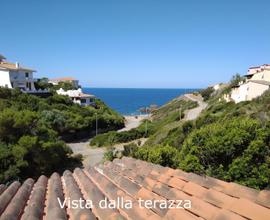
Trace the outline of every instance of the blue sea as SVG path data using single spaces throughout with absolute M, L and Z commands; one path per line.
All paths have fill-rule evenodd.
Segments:
M 192 92 L 199 89 L 142 89 L 120 88 L 83 88 L 83 92 L 92 94 L 99 98 L 106 103 L 110 107 L 118 112 L 123 115 L 132 115 L 139 114 L 139 109 L 143 107 L 148 107 L 153 104 L 160 106 L 181 95 Z

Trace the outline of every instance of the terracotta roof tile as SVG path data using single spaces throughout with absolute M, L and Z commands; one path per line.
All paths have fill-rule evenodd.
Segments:
M 7 61 L 3 61 L 1 62 L 0 60 L 0 69 L 12 70 L 16 71 L 20 70 L 25 71 L 34 72 L 36 71 L 29 68 L 20 66 L 18 66 L 14 63 L 6 62 Z
M 183 209 L 172 209 L 170 210 L 169 210 L 164 218 L 166 220 L 175 220 L 179 219 L 188 220 L 196 220 L 201 219 L 195 215 L 194 215 L 191 213 Z
M 262 190 L 264 191 L 261 191 L 256 199 L 256 201 L 257 203 L 262 205 L 270 209 L 270 191 Z
M 242 217 L 242 216 L 232 212 L 222 209 L 221 209 L 214 218 L 216 220 L 246 220 L 246 218 Z
M 69 198 L 72 200 L 79 200 L 84 197 L 83 196 L 80 189 L 77 184 L 71 172 L 69 171 L 65 171 L 63 175 L 63 179 L 64 191 L 65 197 Z M 71 219 L 87 219 L 92 220 L 96 219 L 96 218 L 90 209 L 70 208 L 68 208 L 67 211 Z
M 266 190 L 259 191 L 245 187 L 235 183 L 230 183 L 209 177 L 172 169 L 130 158 L 124 157 L 124 158 L 98 165 L 94 168 L 84 169 L 77 168 L 73 172 L 69 171 L 65 171 L 62 176 L 56 173 L 49 178 L 42 176 L 38 179 L 36 183 L 31 179 L 27 179 L 21 186 L 19 182 L 13 182 L 10 186 L 0 185 L 0 220 L 56 220 L 60 219 L 79 220 L 89 220 L 93 219 L 106 220 L 140 219 L 155 220 L 164 219 L 171 220 L 188 219 L 235 220 L 251 219 L 270 220 L 270 192 Z M 116 200 L 120 198 L 132 202 L 132 208 L 129 208 L 120 206 L 108 208 L 100 207 L 100 201 Z M 81 209 L 70 207 L 66 202 L 61 209 L 59 202 L 69 201 L 80 200 L 84 202 L 91 200 L 93 204 L 93 207 Z M 157 201 L 157 206 L 151 207 L 140 207 L 140 200 L 147 200 L 151 202 Z M 191 208 L 176 208 L 178 204 L 177 200 L 191 201 Z M 166 207 L 164 208 L 159 207 L 162 201 L 169 202 L 174 200 L 171 208 Z
M 20 186 L 20 183 L 16 181 L 17 182 L 14 182 L 1 194 L 0 199 L 0 216 L 4 211 L 6 207 L 7 207 L 9 203 L 15 195 Z
M 46 206 L 45 211 L 45 218 L 46 220 L 57 219 L 67 219 L 67 214 L 65 208 L 61 208 L 59 202 L 63 203 L 65 198 L 64 197 L 61 179 L 58 173 L 53 173 L 48 182 L 48 188 L 46 198 L 46 203 L 45 201 Z
M 256 220 L 266 219 L 270 219 L 270 214 L 269 209 L 252 202 L 246 199 L 244 199 L 240 198 L 240 199 L 235 201 L 232 205 L 232 209 L 234 212 L 239 214 L 245 217 Z
M 6 186 L 2 184 L 0 186 L 0 195 L 6 190 Z
M 24 207 L 28 200 L 28 198 L 32 190 L 33 184 L 34 184 L 34 180 L 32 179 L 27 179 L 19 189 L 15 195 L 9 203 L 5 210 L 2 214 L 1 216 L 1 220 L 17 220 L 21 215 L 24 209 Z
M 94 183 L 90 179 L 87 175 L 87 173 L 82 171 L 81 169 L 76 169 L 74 172 L 75 178 L 78 183 L 78 184 L 82 191 L 83 195 L 84 198 L 93 202 L 93 206 L 92 210 L 95 215 L 96 216 L 100 219 L 110 219 L 113 215 L 114 217 L 115 218 L 124 219 L 120 214 L 120 213 L 115 210 L 107 209 L 102 209 L 99 205 L 99 201 L 105 200 L 105 196 Z
M 59 82 L 66 81 L 72 81 L 77 80 L 75 78 L 71 77 L 59 77 L 61 78 L 57 78 L 49 79 L 49 81 Z
M 37 181 L 33 188 L 33 190 L 29 199 L 26 207 L 22 216 L 21 220 L 36 219 L 41 219 L 44 213 L 45 201 L 46 192 L 48 180 L 47 177 L 43 176 L 41 176 Z

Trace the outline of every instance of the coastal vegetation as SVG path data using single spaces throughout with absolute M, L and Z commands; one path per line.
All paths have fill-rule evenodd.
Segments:
M 193 172 L 202 175 L 208 175 L 222 180 L 236 182 L 240 184 L 258 189 L 270 188 L 270 107 L 269 103 L 270 99 L 270 91 L 265 92 L 262 96 L 250 101 L 241 102 L 237 104 L 230 102 L 225 102 L 222 98 L 236 83 L 242 80 L 237 74 L 226 87 L 225 86 L 218 91 L 214 91 L 211 87 L 199 92 L 208 103 L 208 107 L 202 112 L 198 118 L 192 121 L 179 120 L 176 116 L 176 108 L 171 108 L 170 103 L 163 106 L 153 114 L 152 123 L 154 124 L 160 121 L 165 122 L 161 126 L 157 126 L 153 133 L 150 133 L 146 142 L 143 146 L 139 146 L 133 143 L 124 146 L 123 155 L 174 168 L 179 168 L 188 172 Z
M 94 106 L 82 107 L 74 103 L 67 97 L 55 94 L 47 98 L 43 98 L 23 93 L 16 89 L 0 88 L 0 182 L 5 182 L 17 179 L 24 179 L 28 177 L 34 178 L 42 174 L 48 175 L 56 171 L 60 171 L 80 164 L 81 160 L 81 156 L 73 156 L 69 147 L 65 144 L 64 140 L 71 140 L 79 136 L 80 134 L 89 136 L 95 132 L 97 119 L 99 131 L 119 129 L 124 126 L 124 118 L 109 108 L 101 101 L 96 98 Z
M 169 126 L 174 126 L 180 122 L 180 118 L 182 118 L 185 116 L 184 113 L 185 110 L 193 108 L 197 106 L 197 103 L 192 101 L 183 98 L 179 99 L 175 99 L 170 102 L 166 105 L 153 112 L 152 120 L 146 119 L 144 120 L 139 127 L 132 129 L 128 131 L 119 132 L 113 131 L 106 133 L 98 135 L 91 140 L 90 145 L 99 147 L 106 146 L 111 146 L 118 143 L 123 143 L 138 139 L 144 137 L 150 137 L 154 135 L 158 134 L 164 130 L 170 130 Z

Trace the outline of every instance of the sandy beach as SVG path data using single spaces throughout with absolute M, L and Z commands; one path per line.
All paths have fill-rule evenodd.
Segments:
M 118 130 L 118 132 L 126 131 L 130 130 L 139 126 L 142 121 L 148 118 L 150 118 L 150 115 L 136 115 L 132 116 L 124 116 L 125 120 L 125 127 L 122 129 Z

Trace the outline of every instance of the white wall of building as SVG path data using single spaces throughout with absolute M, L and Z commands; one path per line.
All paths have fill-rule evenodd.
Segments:
M 5 87 L 12 88 L 10 80 L 9 71 L 5 70 L 0 70 L 0 85 L 1 87 Z
M 70 97 L 81 96 L 79 95 L 83 92 L 82 91 L 81 89 L 73 90 L 68 90 L 66 91 L 61 88 L 55 92 L 58 92 L 56 93 L 62 95 L 66 95 Z
M 231 93 L 231 98 L 236 102 L 234 103 L 238 103 L 242 101 L 246 101 L 248 96 L 248 89 L 249 91 L 248 87 L 249 87 L 248 83 L 245 83 L 238 87 L 233 89 Z
M 264 70 L 260 72 L 253 75 L 251 79 L 252 80 L 262 80 L 269 81 L 270 83 L 270 69 L 264 69 Z
M 93 104 L 94 102 L 93 103 L 93 98 L 87 97 L 82 97 L 80 98 L 72 98 L 73 103 L 78 104 L 82 106 L 88 106 Z
M 246 100 L 251 100 L 260 96 L 269 89 L 269 86 L 267 85 L 265 85 L 257 83 L 251 82 L 246 83 L 248 84 L 248 92 Z
M 259 83 L 253 82 L 248 81 L 247 83 L 243 84 L 239 87 L 232 90 L 230 98 L 236 103 L 238 103 L 244 101 L 249 101 L 260 96 L 266 91 L 270 88 L 269 87 L 268 85 L 264 85 Z M 225 100 L 227 99 L 224 96 Z
M 224 100 L 229 101 L 231 99 L 237 103 L 241 102 L 242 101 L 249 101 L 260 96 L 266 91 L 269 89 L 269 85 L 267 85 L 267 81 L 269 84 L 270 80 L 270 66 L 268 65 L 262 65 L 261 67 L 249 69 L 248 74 L 254 74 L 251 78 L 246 81 L 245 83 L 239 84 L 239 87 L 235 88 L 231 91 L 230 97 L 226 96 L 224 96 Z
M 61 88 L 55 92 L 60 95 L 65 95 L 70 97 L 74 103 L 78 104 L 82 106 L 88 106 L 93 104 L 94 95 L 83 94 L 82 90 L 81 89 L 73 90 L 68 90 L 66 91 Z
M 35 87 L 34 85 L 35 79 L 33 78 L 33 74 L 34 73 L 25 71 L 19 70 L 21 71 L 4 70 L 0 70 L 0 85 L 1 87 L 16 88 L 20 88 L 28 91 L 31 90 L 35 91 Z M 28 73 L 28 77 L 26 77 L 25 73 Z

